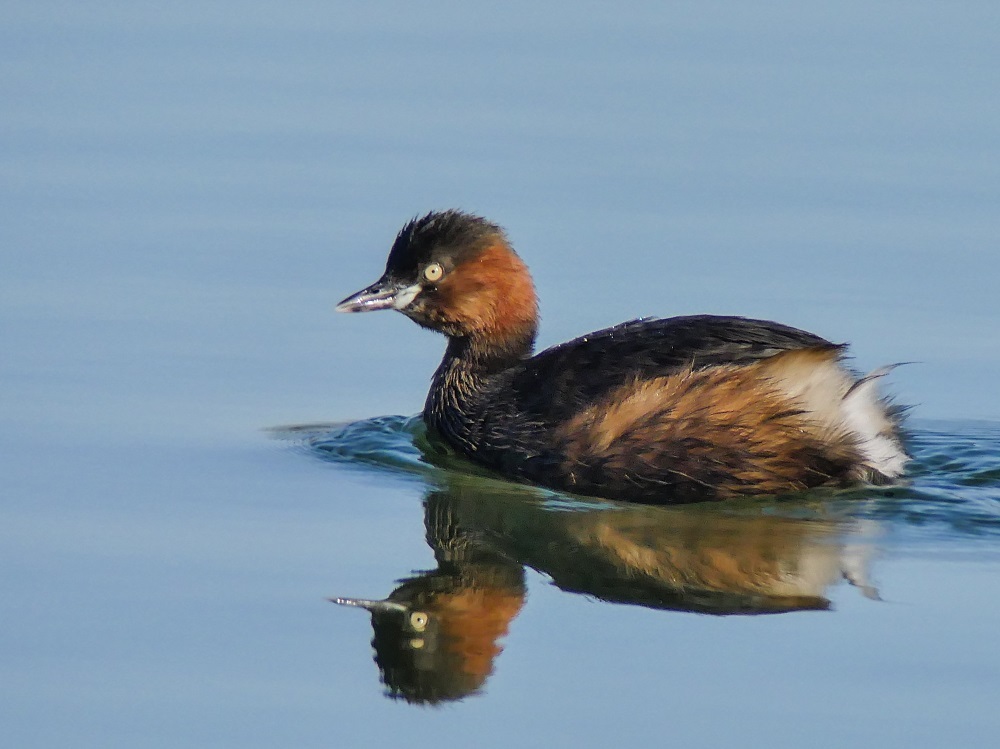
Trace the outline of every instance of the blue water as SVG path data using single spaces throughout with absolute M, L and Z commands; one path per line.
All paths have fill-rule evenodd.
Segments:
M 567 4 L 288 2 L 39 2 L 7 2 L 0 13 L 0 557 L 0 724 L 8 746 L 433 746 L 455 739 L 479 746 L 573 746 L 629 742 L 760 746 L 994 746 L 997 737 L 1000 412 L 1000 308 L 996 300 L 1000 228 L 1000 7 L 988 2 Z M 776 319 L 851 345 L 859 371 L 901 361 L 886 387 L 911 408 L 913 466 L 906 486 L 708 507 L 634 508 L 509 485 L 430 452 L 408 416 L 419 410 L 444 342 L 398 315 L 334 316 L 332 303 L 378 277 L 394 232 L 412 215 L 445 206 L 477 211 L 504 225 L 534 274 L 541 301 L 543 347 L 632 317 L 710 312 Z M 363 611 L 326 600 L 391 598 L 425 624 L 396 632 Z

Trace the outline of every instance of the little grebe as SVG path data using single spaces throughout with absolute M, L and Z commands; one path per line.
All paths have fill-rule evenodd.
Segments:
M 422 415 L 430 430 L 463 455 L 506 476 L 573 493 L 652 503 L 671 503 L 788 492 L 855 481 L 884 483 L 901 475 L 907 459 L 899 434 L 899 411 L 878 396 L 875 383 L 889 368 L 856 379 L 843 365 L 844 347 L 807 332 L 773 322 L 734 317 L 705 315 L 631 320 L 532 355 L 538 320 L 536 297 L 529 272 L 497 224 L 459 211 L 432 212 L 405 225 L 392 245 L 383 277 L 337 306 L 344 313 L 396 309 L 419 324 L 448 336 L 447 352 L 434 376 Z

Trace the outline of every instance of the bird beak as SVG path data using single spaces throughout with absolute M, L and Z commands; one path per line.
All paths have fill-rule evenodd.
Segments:
M 407 610 L 404 605 L 394 602 L 386 600 L 373 600 L 338 597 L 327 599 L 332 602 L 342 605 L 362 608 L 374 613 L 403 613 Z
M 337 312 L 363 312 L 390 309 L 400 310 L 407 306 L 420 291 L 420 285 L 407 286 L 398 281 L 388 280 L 384 277 L 370 286 L 346 298 L 335 307 Z

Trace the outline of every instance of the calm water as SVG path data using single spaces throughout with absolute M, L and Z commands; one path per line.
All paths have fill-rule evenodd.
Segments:
M 61 3 L 8 1 L 0 14 L 0 552 L 0 717 L 5 745 L 38 747 L 315 746 L 581 746 L 628 742 L 760 746 L 994 746 L 1000 730 L 1000 396 L 1000 315 L 995 280 L 1000 274 L 1000 7 L 993 3 L 637 3 L 632 5 L 298 2 Z M 394 232 L 413 214 L 454 205 L 502 222 L 535 276 L 541 299 L 543 346 L 636 316 L 718 312 L 777 319 L 851 344 L 859 370 L 901 361 L 888 386 L 911 410 L 913 465 L 906 487 L 660 510 L 580 500 L 498 482 L 428 451 L 418 423 L 401 416 L 417 412 L 444 344 L 398 315 L 334 316 L 332 303 L 378 277 Z M 376 617 L 328 598 L 388 600 Z

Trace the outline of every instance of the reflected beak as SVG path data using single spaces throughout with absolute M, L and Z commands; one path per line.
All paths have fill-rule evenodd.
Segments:
M 342 605 L 362 608 L 374 613 L 403 613 L 407 610 L 404 605 L 394 602 L 386 600 L 373 600 L 338 597 L 327 599 L 332 602 Z
M 339 303 L 335 309 L 339 312 L 362 312 L 392 309 L 402 309 L 410 303 L 420 290 L 420 286 L 406 286 L 397 281 L 393 281 L 383 278 L 370 286 L 348 297 Z

